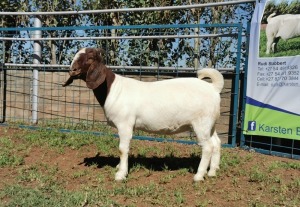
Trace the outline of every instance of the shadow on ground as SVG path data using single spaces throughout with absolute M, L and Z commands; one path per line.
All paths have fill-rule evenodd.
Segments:
M 162 157 L 141 157 L 129 156 L 129 169 L 136 165 L 140 165 L 145 167 L 147 169 L 157 171 L 162 171 L 167 169 L 170 170 L 177 170 L 185 168 L 190 170 L 189 171 L 193 173 L 196 172 L 200 161 L 200 158 L 195 156 L 187 157 L 173 157 L 175 156 L 166 157 L 160 158 Z M 102 156 L 98 154 L 94 157 L 92 157 L 84 158 L 84 161 L 79 164 L 83 164 L 86 166 L 96 165 L 99 168 L 106 166 L 116 167 L 118 165 L 119 161 L 119 157 L 109 156 Z

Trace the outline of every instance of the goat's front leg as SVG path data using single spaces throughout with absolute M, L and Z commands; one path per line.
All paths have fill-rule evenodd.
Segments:
M 117 165 L 118 170 L 115 176 L 115 180 L 118 181 L 125 180 L 128 173 L 128 156 L 130 145 L 130 141 L 132 137 L 132 129 L 123 127 L 119 127 L 121 128 L 118 128 L 120 141 L 119 144 L 120 158 L 120 162 L 118 166 Z

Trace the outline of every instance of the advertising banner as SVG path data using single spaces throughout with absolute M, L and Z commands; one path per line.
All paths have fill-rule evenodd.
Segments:
M 275 7 L 280 5 L 280 1 L 274 1 L 260 0 L 256 5 L 251 24 L 247 81 L 246 104 L 244 122 L 244 134 L 249 135 L 257 135 L 300 140 L 300 14 L 278 14 L 271 11 L 280 11 Z M 285 1 L 287 6 L 294 4 L 300 4 L 300 1 Z M 268 10 L 268 4 L 272 2 L 273 9 Z

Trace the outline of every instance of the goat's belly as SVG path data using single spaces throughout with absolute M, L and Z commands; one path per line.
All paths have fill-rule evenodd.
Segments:
M 135 130 L 136 129 L 152 133 L 163 134 L 174 134 L 189 131 L 191 130 L 191 128 L 190 124 L 169 124 L 162 124 L 158 122 L 158 123 L 153 122 L 148 124 L 136 122 L 135 126 Z

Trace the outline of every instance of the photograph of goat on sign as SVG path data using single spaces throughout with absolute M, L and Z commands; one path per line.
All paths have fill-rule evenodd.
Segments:
M 260 40 L 260 57 L 272 57 L 291 56 L 300 55 L 300 13 L 299 15 L 300 2 L 294 0 L 292 1 L 281 1 L 280 3 L 276 3 L 280 1 L 269 1 L 266 6 L 262 20 Z

